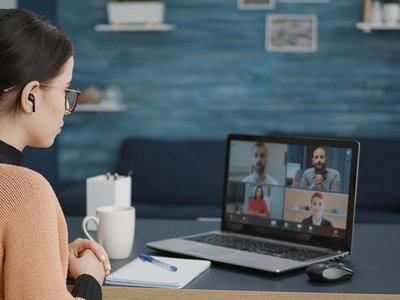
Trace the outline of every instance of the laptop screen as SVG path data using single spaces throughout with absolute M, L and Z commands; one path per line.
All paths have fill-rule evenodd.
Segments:
M 273 137 L 238 135 L 229 135 L 227 141 L 223 215 L 222 229 L 259 236 L 279 238 L 283 240 L 301 242 L 308 244 L 326 246 L 328 242 L 332 248 L 350 249 L 354 214 L 359 145 L 355 141 L 306 138 Z

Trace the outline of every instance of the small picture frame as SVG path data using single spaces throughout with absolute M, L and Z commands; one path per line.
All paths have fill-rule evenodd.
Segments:
M 254 10 L 273 9 L 275 6 L 275 0 L 237 0 L 237 4 L 239 9 L 246 10 Z
M 265 46 L 267 51 L 272 52 L 313 52 L 317 51 L 317 17 L 314 15 L 266 15 L 266 29 Z

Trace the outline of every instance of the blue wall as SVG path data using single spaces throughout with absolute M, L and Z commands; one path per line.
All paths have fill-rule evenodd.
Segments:
M 167 0 L 166 23 L 176 24 L 176 30 L 169 32 L 145 32 L 103 33 L 94 31 L 94 25 L 107 22 L 106 0 L 58 1 L 58 20 L 74 40 L 76 51 L 76 61 L 74 85 L 83 89 L 91 84 L 104 88 L 112 86 L 121 89 L 128 111 L 121 113 L 76 113 L 65 118 L 66 124 L 59 139 L 60 179 L 66 181 L 83 178 L 112 170 L 117 158 L 120 141 L 129 136 L 171 139 L 224 139 L 228 132 L 247 133 L 286 132 L 313 135 L 334 135 L 350 137 L 400 137 L 400 87 L 399 83 L 400 71 L 400 31 L 383 31 L 366 34 L 356 29 L 354 25 L 362 19 L 362 1 L 348 0 L 332 0 L 326 4 L 288 4 L 278 2 L 274 11 L 245 11 L 237 9 L 236 0 Z M 289 14 L 315 14 L 318 18 L 318 51 L 314 53 L 269 53 L 264 50 L 265 15 L 270 13 Z

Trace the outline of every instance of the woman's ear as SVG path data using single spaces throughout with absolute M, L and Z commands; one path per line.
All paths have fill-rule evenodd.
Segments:
M 20 106 L 22 111 L 29 114 L 35 112 L 37 108 L 37 101 L 40 84 L 38 81 L 32 81 L 27 84 L 26 84 L 21 93 L 20 102 Z

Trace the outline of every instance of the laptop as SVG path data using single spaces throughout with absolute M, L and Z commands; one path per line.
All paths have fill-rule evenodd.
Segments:
M 359 142 L 351 140 L 293 137 L 263 136 L 231 134 L 227 136 L 221 223 L 220 230 L 150 242 L 146 244 L 149 248 L 210 260 L 216 262 L 275 273 L 282 273 L 306 267 L 315 262 L 340 259 L 351 253 L 356 198 L 359 150 Z

